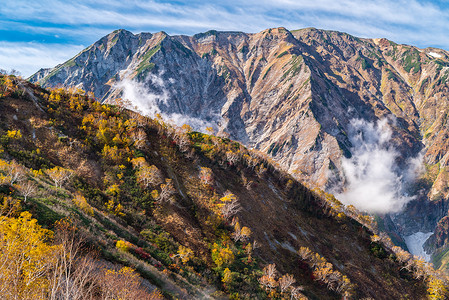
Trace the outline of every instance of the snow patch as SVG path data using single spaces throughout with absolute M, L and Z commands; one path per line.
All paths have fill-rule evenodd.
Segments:
M 278 190 L 275 187 L 271 181 L 268 181 L 268 184 L 270 188 L 278 198 L 279 199 L 282 201 L 283 199 L 280 194 Z
M 267 233 L 265 231 L 264 233 L 265 238 L 268 242 L 271 249 L 272 248 L 274 250 L 278 249 L 277 248 L 275 244 L 271 241 Z M 275 240 L 275 243 L 276 241 L 278 245 L 280 243 Z
M 438 58 L 441 58 L 442 56 L 443 55 L 433 52 L 429 52 L 428 55 Z
M 424 233 L 422 232 L 417 232 L 413 234 L 408 236 L 404 236 L 404 239 L 407 246 L 411 254 L 424 258 L 428 263 L 430 260 L 430 255 L 425 252 L 423 246 L 425 242 L 433 233 L 433 232 Z
M 287 233 L 295 240 L 297 240 L 297 239 L 296 235 L 290 232 Z
M 296 254 L 297 250 L 288 242 L 282 242 L 281 245 L 281 247 L 285 249 L 290 251 L 291 252 Z

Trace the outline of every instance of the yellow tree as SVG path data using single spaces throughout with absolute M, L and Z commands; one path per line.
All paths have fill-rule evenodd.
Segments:
M 144 157 L 139 157 L 137 158 L 133 158 L 131 161 L 131 162 L 133 166 L 133 168 L 138 168 L 138 169 L 144 166 L 148 166 L 148 164 L 145 159 Z
M 265 289 L 270 291 L 277 287 L 278 284 L 276 280 L 277 274 L 277 272 L 275 264 L 268 264 L 263 270 L 264 275 L 260 278 L 259 277 L 259 282 Z
M 436 278 L 437 277 L 431 277 L 428 282 L 428 290 L 427 288 L 428 294 L 428 298 L 437 300 L 448 299 L 449 297 L 449 292 L 446 285 L 447 283 L 444 282 L 444 280 Z
M 223 275 L 222 282 L 227 285 L 228 285 L 233 282 L 233 277 L 232 273 L 229 268 L 225 268 L 224 272 L 223 270 Z
M 0 195 L 0 216 L 6 216 L 10 217 L 13 216 L 17 216 L 19 215 L 21 211 L 21 207 L 20 200 L 14 198 L 10 196 L 8 196 Z
M 46 169 L 46 173 L 54 182 L 56 187 L 57 187 L 61 188 L 64 183 L 71 178 L 72 174 L 73 174 L 72 171 L 58 166 L 55 167 L 51 169 L 47 170 Z
M 147 299 L 164 299 L 158 292 L 149 293 L 147 289 L 142 284 L 138 274 L 131 267 L 122 267 L 119 271 L 111 270 L 105 270 L 101 279 L 100 282 L 102 294 L 100 299 L 118 299 L 122 300 Z
M 22 137 L 21 131 L 19 130 L 8 130 L 6 136 L 11 139 L 21 139 Z
M 241 227 L 238 221 L 237 221 L 234 227 L 234 230 L 233 237 L 236 242 L 241 241 L 245 242 L 250 237 L 251 233 L 251 232 L 250 228 L 243 226 L 245 227 Z
M 51 240 L 53 235 L 51 231 L 42 228 L 37 224 L 37 220 L 31 218 L 30 212 L 24 212 L 17 218 L 0 217 L 0 299 L 44 299 L 48 288 L 48 281 L 46 277 L 47 272 L 55 263 L 59 247 L 50 245 L 45 243 Z
M 95 215 L 94 214 L 94 211 L 92 207 L 87 201 L 85 197 L 78 193 L 77 193 L 74 198 L 73 201 L 76 206 L 87 214 L 91 216 Z
M 182 263 L 186 263 L 191 259 L 195 256 L 194 255 L 193 251 L 189 248 L 185 247 L 181 245 L 180 245 L 178 249 L 178 252 L 177 257 L 178 255 L 181 259 Z
M 224 197 L 223 197 L 219 200 L 222 202 L 218 204 L 218 206 L 220 210 L 221 215 L 227 220 L 241 210 L 241 207 L 236 196 L 234 194 L 227 192 Z
M 208 134 L 213 135 L 215 134 L 215 131 L 213 127 L 207 127 L 206 130 Z
M 5 176 L 0 176 L 2 177 L 1 182 L 4 183 L 8 183 L 11 185 L 24 179 L 24 178 L 26 174 L 26 169 L 21 165 L 14 161 L 14 160 L 9 163 L 3 160 L 0 160 L 0 171 L 1 171 L 7 175 Z
M 214 262 L 218 267 L 227 266 L 233 263 L 235 257 L 231 249 L 227 246 L 224 247 L 219 245 L 216 243 L 214 243 L 212 251 L 212 258 Z

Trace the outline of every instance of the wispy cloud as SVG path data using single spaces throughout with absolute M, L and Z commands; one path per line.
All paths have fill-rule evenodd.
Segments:
M 137 33 L 142 31 L 153 32 L 164 30 L 170 34 L 193 34 L 211 29 L 256 32 L 267 28 L 283 26 L 292 29 L 312 27 L 342 31 L 361 37 L 385 37 L 400 43 L 412 44 L 421 47 L 433 46 L 449 49 L 449 40 L 446 35 L 449 30 L 449 12 L 447 2 L 434 2 L 410 0 L 389 1 L 385 0 L 343 0 L 339 1 L 329 0 L 302 1 L 290 0 L 249 0 L 244 2 L 235 0 L 199 1 L 200 0 L 159 1 L 83 0 L 76 1 L 48 0 L 33 1 L 23 0 L 4 0 L 0 8 L 0 31 L 15 33 L 15 42 L 20 37 L 23 42 L 47 43 L 52 42 L 89 45 L 105 34 L 115 29 L 124 28 Z M 0 41 L 10 41 L 6 35 Z
M 0 42 L 0 68 L 8 70 L 15 69 L 19 71 L 25 77 L 30 76 L 40 68 L 47 68 L 52 67 L 71 58 L 84 48 L 80 45 L 43 44 L 6 42 Z

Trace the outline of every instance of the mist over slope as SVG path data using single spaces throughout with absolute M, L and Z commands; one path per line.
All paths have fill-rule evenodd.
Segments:
M 350 140 L 353 147 L 351 148 L 352 158 L 342 158 L 342 167 L 345 175 L 346 183 L 344 192 L 335 196 L 347 205 L 353 205 L 363 211 L 382 214 L 389 213 L 396 213 L 402 211 L 407 203 L 415 199 L 417 197 L 407 195 L 407 187 L 419 178 L 423 171 L 422 157 L 414 157 L 406 161 L 403 168 L 399 168 L 397 161 L 400 154 L 391 144 L 392 134 L 391 130 L 388 126 L 388 119 L 383 119 L 375 124 L 367 122 L 363 120 L 352 120 L 349 135 Z

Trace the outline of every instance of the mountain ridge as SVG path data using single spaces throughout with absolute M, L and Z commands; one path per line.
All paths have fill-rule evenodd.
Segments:
M 42 72 L 30 77 L 31 82 L 39 80 L 46 87 L 61 85 L 82 87 L 106 103 L 121 96 L 126 91 L 119 83 L 130 81 L 129 94 L 150 94 L 154 105 L 147 109 L 153 113 L 155 107 L 167 115 L 177 114 L 208 121 L 237 140 L 248 146 L 267 153 L 303 182 L 329 190 L 344 192 L 347 181 L 342 161 L 353 156 L 355 149 L 349 134 L 352 129 L 351 121 L 360 119 L 372 125 L 383 119 L 391 119 L 386 128 L 391 131 L 390 148 L 398 152 L 396 169 L 404 169 L 409 159 L 422 153 L 426 170 L 411 190 L 417 198 L 404 218 L 398 217 L 395 222 L 401 232 L 413 233 L 409 229 L 431 231 L 437 226 L 438 220 L 446 215 L 447 200 L 449 196 L 448 149 L 447 134 L 449 58 L 447 51 L 433 48 L 422 49 L 382 39 L 362 39 L 343 33 L 309 28 L 292 31 L 282 28 L 272 28 L 253 34 L 210 31 L 192 36 L 170 36 L 165 33 L 150 34 L 139 36 L 126 31 L 113 32 L 45 76 Z M 415 212 L 424 207 L 433 217 L 429 220 L 420 218 Z M 143 89 L 136 89 L 136 83 L 142 84 Z
M 213 45 L 219 44 L 221 40 L 226 40 L 226 37 L 232 36 L 233 37 L 245 37 L 240 42 L 239 46 L 240 51 L 244 50 L 247 43 L 247 39 L 251 36 L 255 39 L 259 38 L 264 39 L 262 38 L 271 32 L 271 29 L 268 29 L 257 34 L 246 34 L 239 32 L 225 32 L 209 31 L 205 33 L 195 35 L 190 37 L 186 36 L 177 36 L 171 37 L 162 32 L 155 35 L 162 35 L 166 38 L 171 38 L 175 41 L 177 41 L 185 44 L 185 49 L 192 50 L 197 52 L 203 56 L 208 56 L 210 52 L 216 51 Z M 365 39 L 361 39 L 350 36 L 350 35 L 332 31 L 323 31 L 309 28 L 293 31 L 292 30 L 293 34 L 288 31 L 284 28 L 274 29 L 272 30 L 277 30 L 276 36 L 280 35 L 285 34 L 284 39 L 281 38 L 282 42 L 288 43 L 292 41 L 300 41 L 300 37 L 301 38 L 308 41 L 311 46 L 317 43 L 316 40 L 319 39 L 324 39 L 322 35 L 336 34 L 341 35 L 344 37 L 348 37 L 349 42 L 354 42 L 363 41 L 369 44 L 367 45 L 364 46 L 366 51 L 366 47 L 371 46 L 372 48 L 372 44 L 377 44 L 386 46 L 386 44 L 390 45 L 391 43 L 384 39 L 380 39 L 376 42 L 372 42 L 376 40 Z M 227 96 L 226 107 L 232 107 L 232 105 L 237 105 L 238 112 L 234 112 L 233 116 L 229 118 L 235 122 L 240 123 L 240 126 L 234 130 L 229 130 L 232 136 L 251 146 L 255 146 L 258 148 L 268 150 L 269 147 L 261 145 L 261 142 L 256 143 L 253 145 L 255 138 L 248 137 L 241 133 L 240 129 L 248 127 L 249 120 L 242 120 L 241 114 L 244 115 L 246 111 L 250 110 L 250 114 L 255 112 L 251 112 L 251 106 L 248 107 L 250 100 L 243 100 L 243 103 L 237 100 L 237 104 L 235 100 L 229 99 L 229 96 Z M 233 90 L 238 89 L 233 92 L 237 92 L 242 95 L 241 97 L 251 98 L 250 94 L 254 88 L 250 85 L 252 85 L 252 78 L 256 77 L 258 73 L 260 74 L 264 70 L 260 70 L 256 69 L 253 73 L 252 70 L 248 70 L 251 74 L 247 73 L 252 77 L 246 80 L 246 83 L 241 81 L 245 81 L 246 74 L 242 73 L 243 70 L 240 66 L 237 70 L 235 67 L 231 68 L 233 77 L 241 78 L 239 80 L 240 83 L 235 83 L 233 87 L 229 87 Z M 341 148 L 343 150 L 343 154 L 347 153 L 347 148 L 350 146 L 347 140 L 342 132 L 346 130 L 339 130 L 339 124 L 335 124 L 332 120 L 328 119 L 333 117 L 327 117 L 327 119 L 323 119 L 318 121 L 319 124 L 325 125 L 324 128 L 328 134 L 332 136 L 335 135 L 335 130 L 337 130 L 337 135 L 341 136 L 336 138 L 338 143 L 339 143 L 338 148 Z M 322 116 L 326 117 L 328 114 L 320 114 L 320 110 L 327 109 L 322 107 L 325 99 L 324 97 L 320 99 L 315 99 L 312 102 L 316 111 L 316 116 Z M 315 78 L 319 81 L 324 77 L 329 77 L 329 70 L 324 70 L 316 69 L 317 74 L 313 72 L 312 73 L 315 77 L 307 76 L 312 79 Z M 154 48 L 162 41 L 158 41 L 154 41 L 151 45 L 144 47 L 150 47 L 154 50 L 150 54 L 146 59 L 152 59 L 152 56 L 156 54 L 162 50 Z M 338 58 L 344 59 L 354 56 L 356 52 L 353 48 L 350 47 L 344 51 L 348 53 L 340 52 L 344 55 Z M 175 107 L 181 107 L 177 111 L 178 113 L 193 114 L 189 112 L 187 107 L 182 107 L 182 104 L 176 104 Z M 233 61 L 235 65 L 238 58 L 238 53 L 233 56 L 223 54 L 227 61 Z M 116 33 L 119 32 L 126 32 L 126 34 L 130 36 L 134 36 L 131 32 L 125 31 L 116 31 L 107 36 L 109 40 L 113 41 Z M 414 136 L 419 135 L 418 129 L 412 122 L 408 126 Z M 219 104 L 214 110 L 215 111 L 206 113 L 207 116 L 214 113 L 224 115 L 223 112 L 219 112 L 220 106 L 223 107 L 223 104 Z M 114 95 L 115 97 L 118 93 L 102 93 L 96 92 L 96 96 L 102 98 L 105 96 Z M 319 186 L 323 186 L 327 180 L 321 171 L 322 178 L 321 183 L 319 180 L 315 180 L 315 183 L 318 183 Z M 311 95 L 323 95 L 322 91 L 322 87 L 317 87 Z M 157 68 L 157 62 L 154 67 L 152 63 L 147 66 L 143 66 L 141 61 L 140 66 L 141 71 L 146 68 Z M 269 73 L 271 66 L 266 65 L 265 72 L 262 76 L 267 78 L 269 82 L 268 72 Z M 310 56 L 312 60 L 316 60 L 320 58 L 318 52 L 308 51 L 315 55 Z M 35 77 L 30 77 L 30 81 L 37 81 L 41 73 L 37 73 Z M 371 109 L 364 109 L 367 113 L 371 113 L 372 115 L 367 117 L 372 118 L 378 117 L 373 114 Z M 280 51 L 283 53 L 277 53 L 278 55 L 282 54 L 280 58 L 289 54 L 288 50 Z M 216 95 L 204 94 L 200 96 L 216 99 L 218 97 L 210 97 Z M 350 118 L 347 116 L 343 116 L 339 115 L 341 116 L 336 116 L 337 119 L 344 119 L 348 120 Z M 368 108 L 365 103 L 359 101 L 358 106 Z M 219 91 L 222 84 L 219 83 L 213 86 Z M 105 83 L 103 79 L 104 85 L 105 87 L 105 84 L 110 87 L 113 86 L 109 80 Z M 165 61 L 158 63 L 164 67 L 168 64 Z M 301 49 L 297 49 L 296 51 L 300 56 L 300 53 L 308 53 L 306 52 L 301 52 Z M 229 69 L 230 67 L 226 63 L 221 67 Z M 361 65 L 366 64 L 365 59 L 368 59 L 363 57 L 363 61 L 360 63 Z M 258 86 L 256 90 L 262 89 L 261 93 L 265 92 L 262 87 Z M 306 47 L 311 48 L 307 43 L 303 43 L 302 46 Z M 229 44 L 228 42 L 228 47 L 232 47 L 237 42 L 233 41 L 234 44 Z M 400 117 L 401 117 L 402 112 L 400 111 L 395 114 Z M 267 80 L 265 80 L 260 82 L 265 86 Z M 195 40 L 203 42 L 201 43 L 194 44 Z M 345 42 L 337 39 L 338 44 Z M 86 51 L 90 48 L 95 46 L 97 44 L 94 44 L 85 50 Z M 265 56 L 270 53 L 265 53 L 261 52 L 261 54 Z M 74 84 L 72 83 L 65 83 L 66 86 Z M 220 37 L 224 36 L 225 37 L 217 40 L 217 36 Z M 307 101 L 303 101 L 303 105 L 307 105 Z M 365 65 L 365 71 L 370 69 Z M 92 89 L 82 86 L 87 90 L 92 90 Z M 333 163 L 338 160 L 338 158 L 334 158 Z M 314 169 L 311 173 L 318 173 Z M 259 47 L 262 49 L 268 48 L 270 47 Z M 212 76 L 221 75 L 217 73 L 218 74 L 212 74 Z M 176 45 L 170 45 L 170 47 L 176 47 Z M 356 60 L 362 60 L 359 56 Z M 238 51 L 238 49 L 234 49 L 233 52 Z M 334 77 L 330 79 L 335 80 L 335 72 Z M 283 164 L 287 166 L 292 165 L 287 163 L 288 164 Z M 303 169 L 300 171 L 304 171 L 305 167 L 299 169 Z M 294 34 L 296 33 L 297 37 L 295 39 Z M 376 84 L 379 85 L 378 78 Z M 205 104 L 204 101 L 198 103 Z M 346 106 L 342 102 L 341 106 Z M 379 74 L 376 74 L 376 77 L 379 77 Z M 229 113 L 231 111 L 225 108 Z M 255 131 L 259 134 L 260 134 L 260 131 Z M 136 68 L 138 72 L 140 68 Z M 350 101 L 355 101 L 353 96 L 353 99 Z M 411 110 L 415 110 L 415 115 L 417 110 L 413 109 Z M 223 48 L 227 45 L 225 45 L 220 48 Z M 353 108 L 356 105 L 352 104 Z M 362 115 L 363 118 L 368 118 L 366 117 Z M 211 69 L 210 71 L 204 70 L 210 73 Z M 224 96 L 222 94 L 219 98 Z M 343 101 L 345 98 L 343 94 Z M 288 167 L 292 170 L 294 168 Z M 100 42 L 105 39 L 104 37 Z M 62 84 L 60 81 L 58 84 Z M 203 107 L 208 105 L 202 105 Z M 168 107 L 167 110 L 171 110 Z M 262 36 L 261 38 L 257 35 Z M 331 49 L 334 51 L 336 49 Z M 137 56 L 141 55 L 139 53 Z M 298 59 L 299 61 L 302 57 Z M 205 72 L 203 71 L 199 70 L 201 72 Z M 80 78 L 76 80 L 81 80 Z M 338 84 L 338 79 L 336 83 Z M 212 101 L 211 99 L 207 101 Z M 221 100 L 222 102 L 226 100 Z M 135 35 L 136 38 L 138 35 Z M 342 81 L 341 78 L 339 81 Z M 324 74 L 328 74 L 328 76 Z M 341 91 L 341 87 L 339 87 Z M 235 114 L 239 113 L 239 115 Z M 270 143 L 271 145 L 274 143 Z M 360 49 L 356 50 L 359 51 Z M 118 74 L 115 75 L 118 76 Z M 381 111 L 378 112 L 381 113 Z

